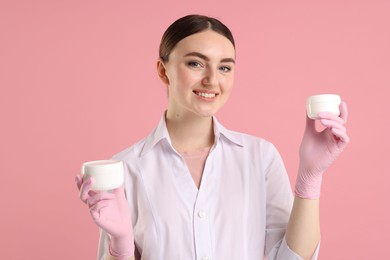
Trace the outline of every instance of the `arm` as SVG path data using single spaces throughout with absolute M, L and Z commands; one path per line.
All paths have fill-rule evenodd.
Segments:
M 294 202 L 292 210 L 288 224 L 286 232 L 286 241 L 289 247 L 296 253 L 305 259 L 311 259 L 312 256 L 319 242 L 320 238 L 319 204 L 319 200 L 312 200 L 300 198 L 296 196 Z
M 341 103 L 340 108 L 341 113 L 340 117 L 327 113 L 323 113 L 319 114 L 322 125 L 327 128 L 320 132 L 315 131 L 315 121 L 307 118 L 305 132 L 300 149 L 300 164 L 295 189 L 295 199 L 286 232 L 286 242 L 291 249 L 305 259 L 311 259 L 320 239 L 319 201 L 322 176 L 325 171 L 341 153 L 349 141 L 344 124 L 346 123 L 348 111 L 345 103 Z

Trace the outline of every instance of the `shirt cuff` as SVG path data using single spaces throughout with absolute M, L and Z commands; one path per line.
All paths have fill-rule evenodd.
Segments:
M 100 230 L 100 235 L 98 249 L 98 255 L 97 259 L 100 260 L 105 260 L 107 255 L 108 254 L 109 254 L 108 248 L 109 248 L 110 239 L 111 239 L 109 234 L 108 234 L 104 231 L 101 228 Z
M 267 259 L 278 260 L 304 260 L 303 258 L 290 249 L 288 245 L 287 244 L 285 236 L 284 236 L 282 241 L 276 244 L 267 257 Z M 311 259 L 312 260 L 317 260 L 319 252 L 320 244 L 319 242 Z

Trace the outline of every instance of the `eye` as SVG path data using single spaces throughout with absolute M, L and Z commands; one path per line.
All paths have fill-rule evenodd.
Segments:
M 227 66 L 221 66 L 220 69 L 221 71 L 225 72 L 229 72 L 233 69 L 231 67 Z
M 190 61 L 186 64 L 189 66 L 195 68 L 201 68 L 202 66 L 202 64 L 196 61 Z

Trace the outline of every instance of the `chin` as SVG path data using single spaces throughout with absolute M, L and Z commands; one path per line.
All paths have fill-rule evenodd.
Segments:
M 207 111 L 197 111 L 197 113 L 196 114 L 201 117 L 210 117 L 214 116 L 217 112 L 217 110 L 209 110 Z

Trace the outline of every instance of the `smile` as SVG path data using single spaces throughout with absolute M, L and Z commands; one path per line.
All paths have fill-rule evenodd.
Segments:
M 208 98 L 213 98 L 219 94 L 215 93 L 209 93 L 203 92 L 193 91 L 195 94 L 201 97 Z

